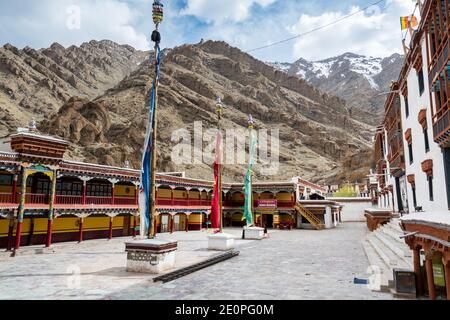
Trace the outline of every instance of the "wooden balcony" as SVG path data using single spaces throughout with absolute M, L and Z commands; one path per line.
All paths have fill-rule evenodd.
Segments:
M 440 117 L 436 119 L 433 126 L 434 140 L 437 143 L 443 148 L 445 148 L 450 147 L 450 109 L 447 109 L 447 111 L 443 113 Z

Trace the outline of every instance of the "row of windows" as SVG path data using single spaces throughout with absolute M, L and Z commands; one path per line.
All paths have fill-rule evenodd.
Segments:
M 426 127 L 423 131 L 425 146 L 425 153 L 427 153 L 430 151 L 430 147 L 428 134 L 428 130 Z M 413 164 L 414 160 L 413 149 L 412 144 L 411 142 L 408 146 L 409 160 L 410 164 Z
M 434 197 L 433 182 L 433 176 L 428 176 L 427 179 L 428 185 L 429 199 L 430 201 L 434 201 Z M 413 198 L 413 204 L 415 209 L 417 210 L 418 207 L 416 193 L 416 188 L 411 186 Z

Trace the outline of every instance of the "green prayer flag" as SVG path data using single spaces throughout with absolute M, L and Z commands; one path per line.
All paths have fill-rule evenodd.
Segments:
M 245 218 L 247 226 L 253 225 L 254 223 L 253 219 L 252 204 L 253 199 L 252 198 L 252 176 L 251 178 L 252 173 L 252 169 L 254 162 L 254 153 L 257 142 L 255 131 L 252 128 L 250 131 L 250 139 L 249 158 L 250 156 L 249 162 L 249 166 L 245 175 L 244 188 L 245 199 L 244 210 L 243 221 Z

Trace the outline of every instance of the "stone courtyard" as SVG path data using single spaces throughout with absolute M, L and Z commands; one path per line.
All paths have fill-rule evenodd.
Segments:
M 373 292 L 365 285 L 353 284 L 354 277 L 368 279 L 367 269 L 369 264 L 362 247 L 361 241 L 368 232 L 364 223 L 344 223 L 334 229 L 319 231 L 312 230 L 270 231 L 269 238 L 261 241 L 249 241 L 241 240 L 241 229 L 225 229 L 236 237 L 236 249 L 240 251 L 239 256 L 168 283 L 154 283 L 151 279 L 155 276 L 125 272 L 126 258 L 124 242 L 131 238 L 116 238 L 110 241 L 104 240 L 92 240 L 80 244 L 74 243 L 54 244 L 54 252 L 38 254 L 41 247 L 24 248 L 22 253 L 13 258 L 2 252 L 0 259 L 0 299 L 116 299 L 139 300 L 224 299 L 259 300 L 310 299 L 314 300 L 333 299 L 394 299 L 390 294 Z M 177 253 L 177 268 L 198 262 L 218 253 L 207 250 L 207 231 L 200 232 L 181 232 L 172 234 L 158 234 L 159 239 L 175 239 L 179 241 L 179 249 Z

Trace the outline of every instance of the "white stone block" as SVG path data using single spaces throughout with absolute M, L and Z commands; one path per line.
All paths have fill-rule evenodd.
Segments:
M 151 240 L 140 240 L 126 243 L 127 259 L 127 266 L 126 270 L 129 272 L 145 273 L 154 274 L 159 274 L 173 268 L 175 264 L 177 245 L 177 241 Z
M 208 249 L 210 250 L 227 251 L 233 249 L 234 249 L 234 236 L 229 234 L 223 233 L 219 233 L 208 236 Z
M 246 240 L 262 240 L 264 237 L 264 228 L 256 227 L 244 227 L 245 237 Z

